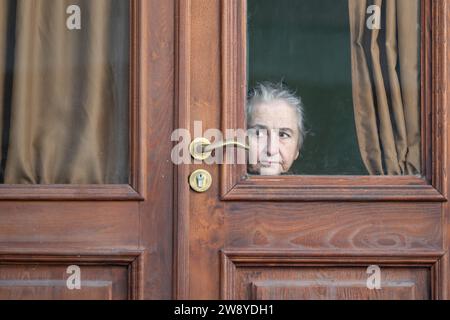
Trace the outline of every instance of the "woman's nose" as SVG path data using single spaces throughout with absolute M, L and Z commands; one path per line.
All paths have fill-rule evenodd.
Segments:
M 279 140 L 277 135 L 269 135 L 267 144 L 267 148 L 266 148 L 268 157 L 269 156 L 271 156 L 275 155 L 279 153 Z

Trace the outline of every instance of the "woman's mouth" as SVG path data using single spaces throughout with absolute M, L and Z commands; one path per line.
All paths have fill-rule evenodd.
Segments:
M 280 163 L 276 161 L 263 161 L 265 162 L 260 162 L 260 165 L 264 167 L 271 167 L 275 165 L 277 165 Z

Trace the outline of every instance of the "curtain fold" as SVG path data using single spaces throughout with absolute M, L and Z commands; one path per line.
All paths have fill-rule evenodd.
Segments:
M 3 183 L 10 184 L 107 184 L 128 183 L 128 91 L 129 79 L 128 72 L 129 62 L 129 1 L 117 0 L 0 0 L 0 98 L 0 130 Z M 70 30 L 66 27 L 67 9 L 71 5 L 78 5 L 81 10 L 81 30 Z M 8 12 L 15 12 L 15 16 L 8 19 L 1 19 Z
M 420 147 L 421 143 L 420 118 L 420 23 L 419 0 L 349 0 L 349 15 L 351 39 L 352 65 L 352 87 L 356 130 L 362 159 L 370 175 L 420 175 Z M 370 29 L 366 24 L 369 15 L 367 10 L 372 4 L 381 8 L 381 29 Z

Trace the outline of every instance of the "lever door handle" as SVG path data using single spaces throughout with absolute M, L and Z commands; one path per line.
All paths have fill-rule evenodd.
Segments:
M 249 146 L 234 140 L 220 141 L 212 143 L 206 138 L 195 138 L 191 143 L 189 147 L 190 153 L 193 158 L 197 160 L 204 160 L 210 157 L 214 150 L 228 146 L 233 146 L 247 150 L 249 150 Z

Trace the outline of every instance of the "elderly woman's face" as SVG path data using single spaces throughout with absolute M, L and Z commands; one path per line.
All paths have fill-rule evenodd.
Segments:
M 300 135 L 298 127 L 298 116 L 294 108 L 283 101 L 274 101 L 269 103 L 261 103 L 254 106 L 248 122 L 250 153 L 250 157 L 256 157 L 256 159 L 249 161 L 257 164 L 249 164 L 248 169 L 250 174 L 269 175 L 278 175 L 288 172 L 294 161 L 299 157 L 299 152 L 298 148 Z

